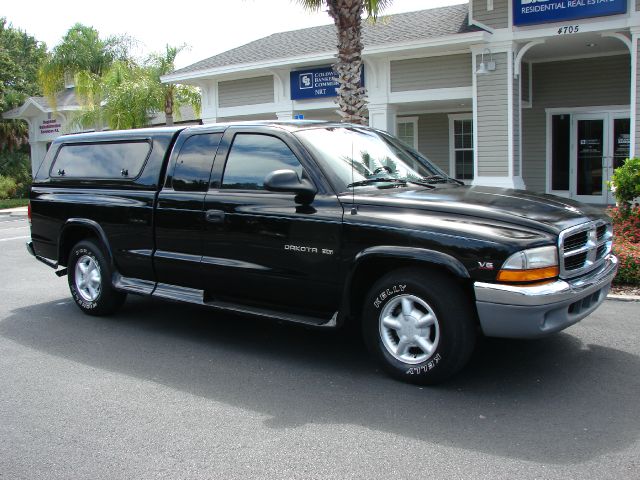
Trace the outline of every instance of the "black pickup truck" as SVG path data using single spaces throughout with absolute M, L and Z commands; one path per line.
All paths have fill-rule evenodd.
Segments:
M 325 328 L 349 325 L 361 329 L 369 350 L 393 376 L 417 383 L 436 383 L 463 368 L 472 353 L 477 335 L 519 338 L 541 337 L 563 329 L 589 315 L 605 299 L 618 266 L 611 252 L 612 226 L 600 210 L 562 198 L 523 191 L 467 186 L 451 178 L 416 151 L 386 133 L 355 125 L 303 121 L 286 123 L 262 122 L 92 133 L 59 137 L 52 145 L 35 176 L 30 198 L 31 240 L 27 246 L 31 254 L 67 277 L 71 293 L 79 308 L 91 315 L 111 314 L 123 304 L 127 293 L 147 295 Z

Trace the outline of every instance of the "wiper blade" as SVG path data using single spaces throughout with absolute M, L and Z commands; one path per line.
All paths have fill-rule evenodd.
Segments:
M 458 180 L 451 177 L 439 175 L 440 174 L 434 174 L 436 175 L 432 175 L 425 177 L 424 176 L 421 180 L 425 182 L 434 183 L 443 183 L 452 182 L 456 183 L 460 185 L 464 185 L 464 182 Z
M 415 184 L 431 188 L 432 189 L 436 187 L 428 183 L 418 180 L 406 179 L 390 177 L 379 177 L 377 178 L 371 178 L 360 181 L 347 185 L 347 188 L 370 185 L 378 182 L 385 183 L 389 183 L 406 185 L 408 183 Z
M 347 188 L 369 185 L 375 183 L 399 183 L 406 184 L 407 182 L 406 180 L 397 178 L 389 177 L 377 177 L 375 178 L 370 178 L 352 183 L 347 185 Z

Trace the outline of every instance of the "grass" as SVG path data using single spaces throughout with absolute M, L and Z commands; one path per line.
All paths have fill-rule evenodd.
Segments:
M 27 206 L 29 202 L 29 199 L 25 198 L 22 198 L 18 199 L 12 199 L 0 200 L 0 210 L 3 209 L 20 207 Z

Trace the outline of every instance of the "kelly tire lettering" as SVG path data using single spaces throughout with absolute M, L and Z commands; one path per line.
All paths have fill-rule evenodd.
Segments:
M 77 306 L 86 314 L 97 316 L 111 314 L 120 308 L 124 302 L 127 294 L 115 290 L 111 284 L 112 270 L 101 247 L 97 242 L 90 240 L 83 240 L 74 246 L 69 254 L 68 269 L 68 282 L 72 297 Z M 83 270 L 89 269 L 93 271 L 91 296 L 88 290 L 83 293 L 79 291 L 79 287 L 84 288 L 85 282 L 81 278 L 78 282 L 77 275 L 81 275 Z M 83 263 L 83 268 L 78 268 L 79 263 Z
M 440 271 L 416 268 L 406 268 L 388 273 L 373 284 L 365 300 L 361 322 L 363 338 L 368 349 L 386 371 L 396 378 L 416 384 L 426 385 L 439 383 L 449 378 L 463 368 L 474 350 L 476 331 L 476 319 L 470 298 L 459 281 L 451 276 Z

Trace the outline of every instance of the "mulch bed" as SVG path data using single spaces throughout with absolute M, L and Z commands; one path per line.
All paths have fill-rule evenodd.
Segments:
M 640 286 L 632 285 L 612 285 L 610 292 L 610 294 L 618 295 L 635 296 L 640 296 Z

